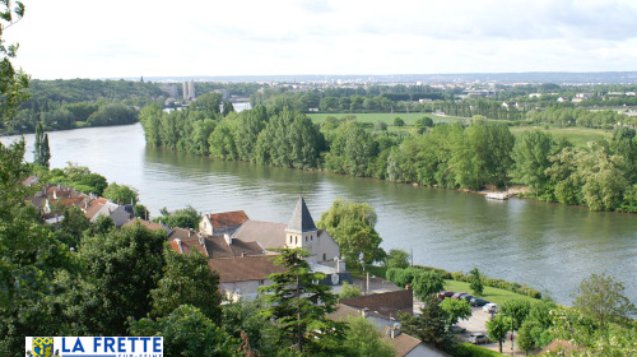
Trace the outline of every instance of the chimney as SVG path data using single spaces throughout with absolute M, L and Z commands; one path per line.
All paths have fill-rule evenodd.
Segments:
M 174 240 L 176 242 L 178 249 L 179 253 L 182 254 L 183 254 L 182 242 L 180 238 L 179 240 L 178 238 Z
M 227 233 L 224 233 L 224 239 L 226 242 L 228 246 L 232 245 L 232 240 L 231 236 Z
M 203 236 L 199 236 L 198 238 L 199 244 L 203 246 L 205 245 L 205 241 Z M 190 236 L 190 231 L 189 233 L 189 238 Z
M 188 230 L 188 236 L 190 239 L 192 231 L 190 230 Z
M 242 250 L 241 255 L 242 258 L 245 257 L 245 251 L 243 251 Z

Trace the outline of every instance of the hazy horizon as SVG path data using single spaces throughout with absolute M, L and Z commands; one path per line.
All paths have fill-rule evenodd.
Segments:
M 359 75 L 564 72 L 597 72 L 636 71 L 637 65 L 637 3 L 626 0 L 542 1 L 523 0 L 514 2 L 497 0 L 482 1 L 452 0 L 443 3 L 402 0 L 390 2 L 311 0 L 283 0 L 272 3 L 247 0 L 209 3 L 205 2 L 129 1 L 118 0 L 106 3 L 66 0 L 52 2 L 27 0 L 25 18 L 3 34 L 9 42 L 20 42 L 20 48 L 15 62 L 35 79 L 167 77 L 300 75 L 304 73 L 319 75 Z

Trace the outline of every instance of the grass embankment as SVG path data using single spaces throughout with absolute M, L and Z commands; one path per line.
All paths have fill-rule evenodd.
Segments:
M 509 291 L 501 289 L 490 287 L 485 286 L 481 298 L 500 305 L 504 303 L 505 301 L 518 299 L 522 300 L 526 300 L 530 302 L 538 301 L 539 300 L 523 295 L 519 294 Z M 445 280 L 445 289 L 448 291 L 472 293 L 468 283 L 459 281 L 451 280 Z
M 522 299 L 531 302 L 537 301 L 539 300 L 507 290 L 485 286 L 481 298 L 500 305 L 508 300 Z M 367 272 L 374 276 L 385 279 L 387 268 L 380 266 L 367 266 L 365 272 L 356 269 L 349 272 L 353 277 L 363 279 L 366 277 L 366 273 Z M 445 279 L 445 290 L 456 292 L 464 292 L 472 294 L 469 283 L 455 280 Z

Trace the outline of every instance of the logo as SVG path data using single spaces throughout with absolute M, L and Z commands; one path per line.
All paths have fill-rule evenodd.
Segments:
M 163 337 L 157 336 L 142 337 L 134 336 L 126 336 L 106 337 L 102 336 L 78 337 L 65 336 L 63 337 L 25 337 L 25 356 L 28 357 L 98 357 L 164 357 L 163 350 Z
M 53 357 L 54 339 L 53 337 L 33 337 L 31 344 L 31 351 L 27 350 L 27 355 L 35 357 Z M 59 356 L 59 354 L 57 353 L 54 355 Z

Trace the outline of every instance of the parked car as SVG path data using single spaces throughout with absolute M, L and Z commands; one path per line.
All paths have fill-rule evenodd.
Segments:
M 454 294 L 454 292 L 450 291 L 442 291 L 438 293 L 438 298 L 440 299 L 444 299 L 450 297 L 452 297 Z
M 469 294 L 462 292 L 457 292 L 459 293 L 454 293 L 452 296 L 452 298 L 456 299 L 460 299 L 464 296 Z
M 474 333 L 470 335 L 468 340 L 470 343 L 477 344 L 482 344 L 489 343 L 489 339 L 488 338 L 485 334 L 479 333 Z
M 453 325 L 450 330 L 452 333 L 457 334 L 461 334 L 465 332 L 466 330 L 466 329 L 461 327 L 457 325 Z
M 475 298 L 474 296 L 469 302 L 471 306 L 480 307 L 481 307 L 489 303 L 489 301 L 479 298 Z
M 473 299 L 475 298 L 472 295 L 466 294 L 461 297 L 461 299 L 466 300 L 469 304 L 472 298 Z
M 494 303 L 488 303 L 483 306 L 483 310 L 484 312 L 493 313 L 497 312 L 498 308 L 498 306 Z

